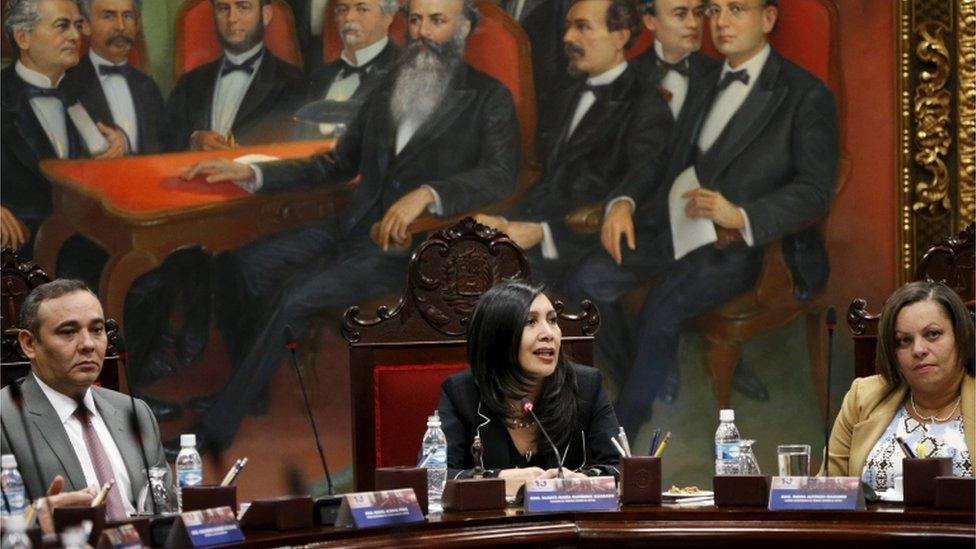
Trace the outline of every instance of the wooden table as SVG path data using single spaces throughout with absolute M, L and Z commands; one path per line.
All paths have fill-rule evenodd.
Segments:
M 298 226 L 333 213 L 343 207 L 350 185 L 265 195 L 251 195 L 231 183 L 208 185 L 200 179 L 181 181 L 178 176 L 184 168 L 204 159 L 221 157 L 232 158 L 251 153 L 260 153 L 285 158 L 302 157 L 332 148 L 332 141 L 308 141 L 302 142 L 245 147 L 226 152 L 194 152 L 127 157 L 113 160 L 48 160 L 41 162 L 41 169 L 53 184 L 53 214 L 41 225 L 35 245 L 34 259 L 49 272 L 53 274 L 58 252 L 65 240 L 78 232 L 102 246 L 110 255 L 100 278 L 99 293 L 104 302 L 107 317 L 123 322 L 123 307 L 126 293 L 135 279 L 158 266 L 170 253 L 182 247 L 202 244 L 210 253 L 232 249 L 248 243 L 260 236 Z
M 888 504 L 870 505 L 864 512 L 773 512 L 760 508 L 629 506 L 615 512 L 528 514 L 514 509 L 436 516 L 426 523 L 367 530 L 321 528 L 278 533 L 270 532 L 246 532 L 246 547 L 258 547 L 309 544 L 313 547 L 424 547 L 543 546 L 596 547 L 619 546 L 696 547 L 761 547 L 797 549 L 807 547 L 838 549 L 842 547 L 910 547 L 914 549 L 928 549 L 934 547 L 973 547 L 976 540 L 973 511 L 907 509 Z

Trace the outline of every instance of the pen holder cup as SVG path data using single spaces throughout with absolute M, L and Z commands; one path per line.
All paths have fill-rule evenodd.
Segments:
M 55 531 L 59 533 L 70 527 L 78 525 L 87 520 L 92 522 L 92 530 L 89 536 L 89 544 L 93 546 L 96 544 L 105 525 L 106 519 L 106 506 L 103 504 L 95 507 L 87 506 L 72 506 L 56 507 L 53 511 L 53 520 Z
M 504 509 L 506 505 L 505 483 L 504 479 L 463 479 L 459 480 L 447 480 L 443 496 L 443 506 L 445 511 L 460 512 L 497 509 Z
M 412 488 L 417 498 L 421 510 L 424 514 L 428 514 L 427 471 L 425 467 L 392 467 L 376 468 L 374 475 L 375 491 L 408 488 Z
M 971 512 L 976 508 L 976 479 L 968 477 L 939 476 L 935 480 L 935 507 L 941 509 L 965 509 Z
M 714 499 L 716 506 L 760 506 L 764 507 L 768 505 L 769 491 L 772 479 L 768 476 L 757 475 L 727 476 L 723 475 L 715 475 L 713 481 Z
M 147 546 L 151 546 L 150 527 L 150 517 L 129 517 L 125 519 L 117 520 L 106 520 L 104 529 L 108 529 L 117 528 L 126 525 L 131 524 L 139 534 L 142 543 Z
M 904 496 L 904 506 L 920 506 L 931 507 L 935 505 L 936 487 L 936 477 L 952 475 L 952 463 L 951 458 L 943 458 L 914 459 L 903 458 Z
M 662 499 L 661 462 L 659 457 L 642 456 L 638 457 L 622 457 L 619 462 L 620 478 L 620 498 L 621 504 L 660 504 Z
M 182 512 L 214 508 L 218 507 L 229 506 L 236 515 L 238 510 L 236 492 L 236 486 L 226 486 L 198 485 L 196 486 L 189 486 L 181 488 L 182 508 Z

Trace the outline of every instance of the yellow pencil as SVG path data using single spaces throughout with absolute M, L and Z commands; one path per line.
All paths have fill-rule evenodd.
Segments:
M 658 447 L 653 457 L 661 457 L 672 435 L 672 434 L 669 430 L 663 438 Z

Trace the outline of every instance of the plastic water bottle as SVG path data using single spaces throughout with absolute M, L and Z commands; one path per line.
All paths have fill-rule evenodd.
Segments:
M 202 460 L 196 448 L 196 439 L 195 434 L 182 434 L 180 438 L 181 449 L 176 459 L 176 470 L 179 489 L 188 486 L 196 486 L 202 482 Z M 182 494 L 180 491 L 180 505 L 182 505 Z
M 1 545 L 2 549 L 31 549 L 32 545 L 30 540 L 26 533 L 25 518 L 22 513 L 18 513 L 7 516 L 4 521 L 4 530 Z
M 734 410 L 724 408 L 720 413 L 720 423 L 715 435 L 715 475 L 738 475 L 738 465 L 740 434 L 734 423 Z
M 442 510 L 441 501 L 447 474 L 447 446 L 446 437 L 441 428 L 441 421 L 436 410 L 433 415 L 428 418 L 427 424 L 428 428 L 424 436 L 422 446 L 422 459 L 426 459 L 428 499 L 428 512 L 438 512 Z
M 0 459 L 0 480 L 5 498 L 3 501 L 2 515 L 6 517 L 12 515 L 21 515 L 25 512 L 27 504 L 27 500 L 24 482 L 17 468 L 17 464 L 16 457 L 12 454 L 4 454 Z

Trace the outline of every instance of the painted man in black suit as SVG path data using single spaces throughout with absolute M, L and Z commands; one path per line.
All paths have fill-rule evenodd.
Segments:
M 314 108 L 318 113 L 315 124 L 303 123 L 299 130 L 301 138 L 319 138 L 332 134 L 337 123 L 348 124 L 367 97 L 385 78 L 397 60 L 399 49 L 388 38 L 389 28 L 399 8 L 398 0 L 336 0 L 330 5 L 335 14 L 336 29 L 344 45 L 340 58 L 330 63 L 313 73 L 309 90 L 309 100 L 314 102 L 328 101 L 305 107 L 303 111 Z
M 128 56 L 138 37 L 142 0 L 80 0 L 79 5 L 90 26 L 91 32 L 89 53 L 80 60 L 79 64 L 66 72 L 65 82 L 86 108 L 94 120 L 115 126 L 127 134 L 130 153 L 143 154 L 159 153 L 163 150 L 159 133 L 159 123 L 164 103 L 159 87 L 152 78 L 128 64 Z
M 573 0 L 499 0 L 500 4 L 523 28 L 530 42 L 534 88 L 537 99 L 538 141 L 543 142 L 550 139 L 547 132 L 552 131 L 558 132 L 558 127 L 563 115 L 557 100 L 564 90 L 573 83 L 573 79 L 566 71 L 568 59 L 563 46 L 564 21 Z M 540 155 L 540 160 L 544 162 L 545 158 Z
M 624 49 L 632 44 L 639 31 L 638 13 L 631 2 L 624 0 L 576 0 L 566 16 L 565 46 L 573 73 L 587 76 L 561 94 L 561 124 L 554 143 L 549 144 L 545 169 L 539 181 L 518 203 L 501 217 L 478 215 L 479 221 L 500 229 L 528 252 L 535 279 L 556 288 L 584 254 L 599 243 L 595 235 L 576 234 L 567 227 L 565 216 L 578 208 L 605 200 L 627 175 L 650 163 L 662 163 L 670 138 L 673 124 L 666 102 L 656 87 L 644 83 L 634 68 L 625 59 Z
M 281 161 L 250 166 L 224 160 L 206 161 L 190 168 L 184 177 L 205 173 L 210 181 L 232 180 L 246 188 L 267 192 L 309 185 L 343 183 L 359 174 L 361 178 L 345 211 L 311 225 L 267 238 L 217 258 L 217 323 L 231 352 L 234 370 L 223 390 L 208 403 L 212 406 L 198 429 L 214 448 L 228 445 L 245 413 L 254 413 L 270 379 L 287 354 L 281 338 L 288 325 L 303 336 L 313 315 L 400 290 L 411 245 L 408 225 L 426 211 L 447 217 L 500 200 L 514 189 L 519 159 L 519 132 L 511 93 L 500 83 L 463 62 L 464 45 L 479 16 L 473 0 L 410 0 L 408 17 L 410 40 L 398 69 L 368 100 L 333 152 L 298 161 Z M 370 236 L 372 225 L 376 224 L 375 241 Z
M 0 240 L 3 246 L 18 249 L 23 258 L 32 258 L 34 240 L 42 222 L 50 215 L 52 207 L 51 184 L 40 171 L 39 161 L 48 158 L 82 158 L 90 156 L 87 144 L 67 113 L 67 108 L 75 102 L 61 85 L 65 71 L 78 63 L 83 20 L 74 0 L 12 0 L 7 3 L 4 24 L 9 41 L 17 52 L 17 61 L 0 72 L 3 84 L 0 98 L 2 126 L 2 206 L 0 210 Z M 108 146 L 97 158 L 109 158 L 121 156 L 126 152 L 126 141 L 122 132 L 100 123 L 96 128 L 108 142 Z
M 652 47 L 632 61 L 635 68 L 647 81 L 667 91 L 669 108 L 678 128 L 683 127 L 694 121 L 705 105 L 721 65 L 718 61 L 700 52 L 706 0 L 647 0 L 643 5 L 643 22 L 654 34 L 655 40 Z M 615 326 L 605 331 L 597 348 L 604 364 L 629 364 L 633 359 L 635 318 L 615 308 L 604 311 L 604 326 Z M 680 383 L 678 368 L 673 368 L 664 380 L 659 396 L 663 402 L 670 404 L 676 399 Z M 629 209 L 622 206 L 615 208 L 616 201 L 608 205 L 607 212 L 611 219 L 605 227 L 606 232 L 613 232 L 615 221 L 626 223 L 630 218 Z M 619 196 L 618 201 L 630 199 Z
M 271 21 L 273 10 L 270 0 L 211 0 L 214 7 L 214 17 L 218 38 L 224 50 L 221 58 L 186 73 L 179 79 L 166 104 L 166 140 L 170 150 L 227 150 L 236 142 L 243 144 L 270 142 L 288 135 L 292 114 L 304 100 L 307 84 L 302 70 L 276 57 L 264 47 L 263 39 L 265 28 Z
M 607 250 L 589 256 L 576 273 L 573 284 L 578 292 L 595 300 L 602 309 L 611 307 L 633 284 L 661 275 L 649 292 L 642 309 L 638 333 L 636 358 L 627 374 L 615 407 L 622 425 L 634 434 L 648 417 L 661 380 L 675 362 L 681 329 L 685 322 L 711 310 L 754 286 L 761 270 L 764 245 L 782 239 L 784 256 L 793 274 L 799 297 L 805 297 L 824 287 L 829 271 L 825 248 L 815 224 L 826 215 L 834 190 L 838 160 L 837 116 L 833 96 L 823 82 L 773 51 L 766 39 L 777 21 L 778 7 L 776 0 L 752 0 L 746 6 L 737 0 L 712 0 L 707 9 L 713 41 L 726 60 L 707 108 L 678 137 L 665 177 L 656 186 L 641 182 L 619 193 L 633 198 L 637 208 L 632 216 L 639 224 L 633 241 L 625 229 L 612 232 Z M 683 193 L 685 217 L 713 221 L 720 241 L 697 248 L 675 260 L 667 206 L 669 190 L 679 176 L 696 176 L 701 186 Z M 626 235 L 627 248 L 614 247 Z

